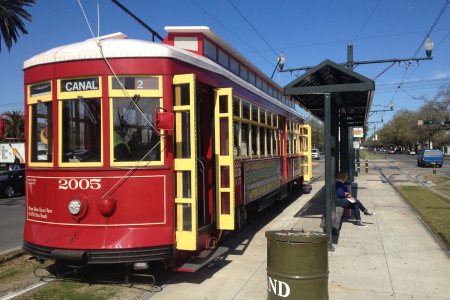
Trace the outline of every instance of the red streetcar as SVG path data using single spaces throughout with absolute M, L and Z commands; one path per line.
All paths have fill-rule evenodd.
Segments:
M 38 259 L 48 259 L 75 264 L 141 263 L 156 260 L 179 262 L 181 257 L 190 257 L 215 248 L 223 230 L 235 230 L 245 224 L 248 211 L 261 209 L 277 195 L 281 199 L 291 192 L 294 185 L 311 178 L 310 129 L 291 101 L 283 96 L 281 88 L 206 27 L 165 27 L 168 34 L 162 43 L 130 39 L 120 33 L 62 46 L 34 56 L 24 63 L 26 110 L 26 219 L 24 233 L 24 249 Z M 182 271 L 194 271 L 187 267 L 178 267 Z

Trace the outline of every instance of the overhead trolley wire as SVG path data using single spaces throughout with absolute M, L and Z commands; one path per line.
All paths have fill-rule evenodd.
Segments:
M 438 15 L 435 19 L 432 26 L 430 28 L 424 38 L 421 42 L 413 57 L 415 58 L 419 52 L 422 48 L 425 42 L 430 35 L 434 28 L 435 27 L 447 8 L 450 3 L 450 0 L 446 0 L 441 10 Z M 410 66 L 411 65 L 407 65 L 404 72 L 401 80 L 391 99 L 392 102 L 395 96 L 396 96 L 399 90 L 405 82 L 407 78 L 408 78 L 418 69 L 420 65 L 417 65 L 415 69 L 406 77 L 406 74 Z
M 351 42 L 352 45 L 354 42 L 359 36 L 364 29 L 367 24 L 377 9 L 381 2 L 381 0 L 379 0 L 374 8 L 362 26 L 359 31 L 356 35 Z
M 264 42 L 272 51 L 278 58 L 279 52 L 278 54 L 275 50 L 268 42 L 259 32 L 250 22 L 245 16 L 235 5 L 231 0 L 228 0 L 228 1 L 232 6 L 244 20 L 255 32 Z
M 450 0 L 446 0 L 446 1 L 440 12 L 436 18 L 433 24 L 430 28 L 428 32 L 419 46 L 414 55 L 414 57 L 416 57 L 419 51 L 422 49 L 423 45 L 428 37 L 429 37 L 434 28 L 444 13 L 446 9 L 450 3 Z
M 250 22 L 245 16 L 236 6 L 231 0 L 228 0 L 228 1 L 231 5 L 238 13 L 244 20 L 253 30 L 264 42 L 269 48 L 276 56 L 278 59 L 279 55 L 279 54 L 262 35 Z
M 268 63 L 272 63 L 272 61 L 271 61 L 262 55 L 259 51 L 255 49 L 250 45 L 243 39 L 236 34 L 218 19 L 211 15 L 205 8 L 198 4 L 195 0 L 191 0 L 192 3 L 199 9 L 204 13 L 211 18 L 221 26 L 228 32 L 242 43 L 251 50 L 258 55 Z

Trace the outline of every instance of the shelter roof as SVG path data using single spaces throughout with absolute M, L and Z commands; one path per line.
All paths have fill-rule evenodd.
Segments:
M 375 88 L 374 81 L 352 70 L 330 60 L 326 60 L 321 63 L 293 81 L 284 87 L 285 94 L 292 97 L 296 101 L 306 110 L 319 119 L 323 121 L 325 116 L 324 93 L 330 93 L 331 100 L 338 112 L 338 121 L 349 126 L 364 126 L 369 114 Z

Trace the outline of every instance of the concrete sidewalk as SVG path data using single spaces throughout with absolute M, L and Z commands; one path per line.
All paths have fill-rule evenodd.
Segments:
M 358 197 L 366 207 L 375 211 L 377 216 L 363 216 L 363 221 L 368 224 L 369 228 L 359 228 L 348 222 L 343 222 L 334 252 L 329 252 L 329 273 L 328 288 L 330 299 L 450 299 L 450 260 L 419 219 L 391 185 L 385 182 L 380 174 L 361 174 L 356 179 Z M 319 205 L 324 199 L 322 180 L 312 183 L 313 189 L 311 194 L 301 196 L 284 209 L 278 216 L 260 228 L 256 228 L 242 240 L 229 243 L 230 252 L 222 259 L 192 274 L 179 274 L 159 292 L 152 295 L 151 299 L 267 299 L 267 282 L 266 267 L 267 245 L 265 231 L 298 228 L 313 231 L 321 231 L 320 225 L 322 213 Z

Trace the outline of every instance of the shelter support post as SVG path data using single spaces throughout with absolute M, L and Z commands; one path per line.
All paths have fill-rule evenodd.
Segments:
M 349 127 L 347 128 L 348 132 L 347 141 L 348 165 L 347 170 L 350 182 L 354 182 L 355 166 L 355 153 L 353 147 L 354 142 L 353 133 L 353 127 Z
M 348 153 L 348 128 L 345 123 L 340 123 L 339 130 L 340 135 L 338 136 L 340 137 L 339 142 L 339 155 L 338 153 L 339 161 L 339 170 L 337 171 L 344 170 L 348 170 L 348 160 L 349 162 Z
M 332 251 L 333 250 L 332 239 L 332 211 L 334 207 L 335 191 L 335 176 L 336 148 L 336 139 L 335 135 L 336 117 L 333 123 L 331 96 L 328 92 L 324 94 L 325 110 L 325 120 L 324 124 L 325 142 L 325 187 L 326 191 L 325 202 L 325 223 L 324 232 L 329 236 L 328 245 L 328 249 Z

